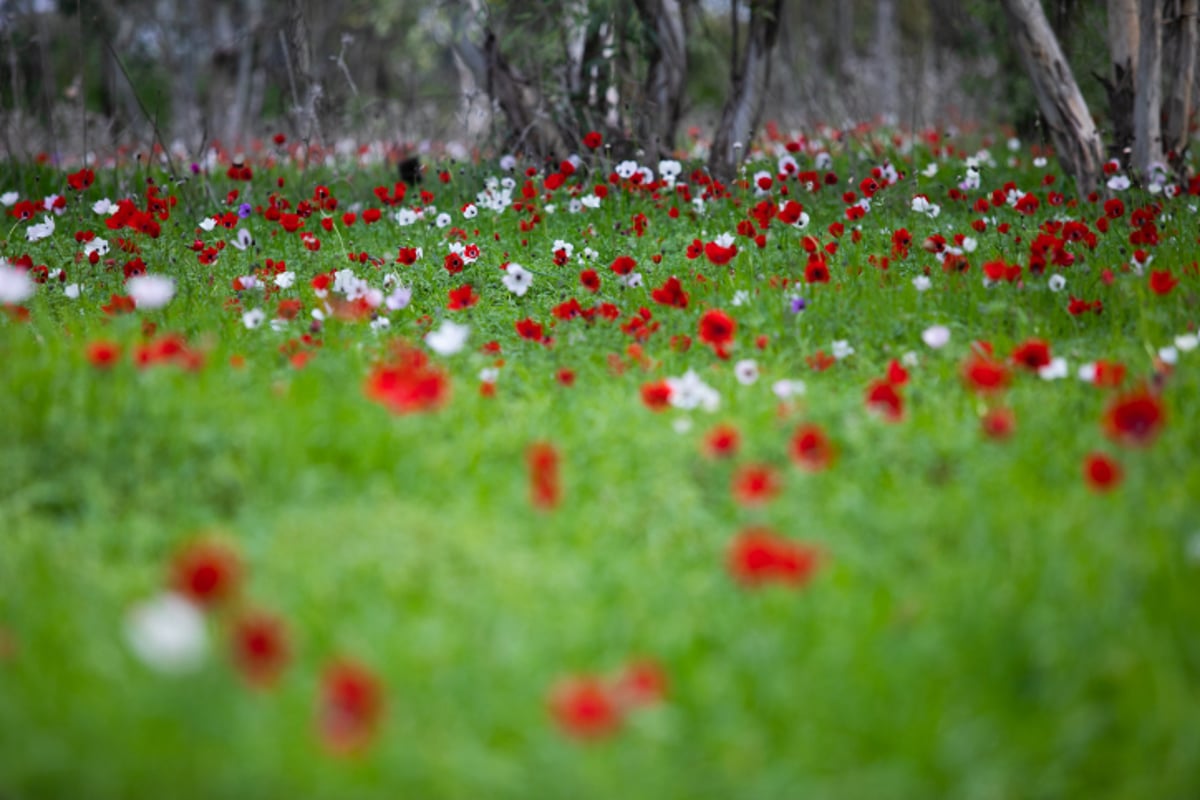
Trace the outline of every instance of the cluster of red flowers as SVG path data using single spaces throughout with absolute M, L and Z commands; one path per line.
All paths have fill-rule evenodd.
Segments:
M 430 363 L 426 354 L 422 351 L 403 343 L 399 343 L 394 346 L 389 359 L 373 369 L 366 380 L 365 391 L 368 398 L 383 405 L 396 415 L 437 410 L 449 400 L 450 384 L 448 375 L 438 367 Z
M 585 740 L 594 740 L 610 736 L 618 732 L 630 713 L 663 701 L 667 690 L 666 676 L 659 665 L 650 660 L 637 660 L 628 664 L 614 677 L 583 675 L 562 679 L 551 689 L 548 703 L 551 717 L 562 731 L 574 737 Z

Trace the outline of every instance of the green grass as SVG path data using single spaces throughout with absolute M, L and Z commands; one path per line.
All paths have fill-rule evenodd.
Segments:
M 189 249 L 195 220 L 177 209 L 159 241 L 142 241 L 151 271 L 176 275 L 180 292 L 166 309 L 107 320 L 98 308 L 120 285 L 120 253 L 115 273 L 74 265 L 70 208 L 54 238 L 27 247 L 17 228 L 3 255 L 65 266 L 89 291 L 76 303 L 45 287 L 29 302 L 29 323 L 0 319 L 0 516 L 0 626 L 13 645 L 0 662 L 0 798 L 238 797 L 1192 798 L 1200 789 L 1200 564 L 1188 554 L 1200 529 L 1198 354 L 1183 351 L 1162 392 L 1169 421 L 1152 446 L 1134 450 L 1109 443 L 1099 423 L 1110 394 L 1073 377 L 1079 364 L 1101 358 L 1125 362 L 1131 385 L 1152 374 L 1151 354 L 1196 322 L 1195 214 L 1175 199 L 1151 268 L 1172 270 L 1182 283 L 1160 298 L 1132 273 L 1104 286 L 1098 272 L 1127 261 L 1128 216 L 1066 275 L 1068 290 L 981 286 L 980 264 L 998 255 L 1022 263 L 1036 224 L 1064 210 L 1044 207 L 1033 221 L 997 208 L 1012 234 L 982 233 L 967 276 L 947 276 L 919 249 L 883 276 L 865 259 L 889 253 L 889 230 L 904 224 L 915 234 L 967 232 L 974 213 L 922 178 L 944 213 L 935 221 L 908 212 L 912 181 L 885 190 L 855 246 L 845 234 L 829 285 L 770 288 L 770 276 L 804 277 L 799 235 L 775 227 L 764 251 L 745 240 L 729 271 L 682 257 L 688 242 L 732 229 L 754 202 L 715 204 L 704 221 L 672 220 L 649 202 L 617 193 L 583 217 L 559 211 L 525 234 L 511 211 L 466 222 L 485 254 L 460 277 L 442 271 L 442 230 L 382 223 L 343 231 L 347 247 L 391 259 L 400 244 L 426 248 L 417 268 L 384 265 L 415 287 L 413 307 L 392 314 L 391 331 L 331 320 L 309 365 L 293 369 L 277 348 L 305 328 L 246 330 L 224 305 L 231 280 L 265 257 L 287 258 L 308 318 L 313 274 L 350 265 L 377 286 L 382 272 L 347 262 L 333 234 L 314 255 L 256 215 L 257 255 L 226 249 L 210 283 Z M 129 607 L 163 590 L 170 561 L 182 545 L 213 533 L 234 544 L 246 568 L 242 602 L 281 614 L 291 631 L 292 659 L 275 688 L 250 690 L 229 662 L 222 637 L 230 610 L 210 613 L 211 653 L 195 673 L 161 675 L 134 658 L 123 633 Z M 421 314 L 467 319 L 474 330 L 462 354 L 431 358 L 451 375 L 452 400 L 437 412 L 396 417 L 364 396 L 364 378 L 395 338 L 419 339 Z M 632 713 L 613 737 L 576 741 L 546 711 L 550 687 L 572 674 L 611 674 L 636 657 L 657 661 L 669 681 L 664 701 Z M 559 323 L 553 348 L 519 340 L 511 325 L 578 293 L 577 266 L 554 268 L 548 246 L 557 237 L 599 250 L 605 296 L 629 315 L 645 304 L 664 327 L 643 344 L 652 366 L 629 364 L 619 323 Z M 1056 382 L 1018 373 L 1002 401 L 1018 419 L 1011 439 L 991 442 L 979 432 L 983 401 L 963 387 L 959 369 L 973 339 L 991 340 L 1000 358 L 1033 335 L 1070 361 L 1071 377 Z M 384 716 L 368 749 L 350 759 L 327 752 L 317 731 L 316 696 L 322 668 L 341 655 L 365 663 L 384 684 Z M 805 587 L 741 587 L 725 569 L 730 539 L 753 523 L 822 549 L 821 567 Z M 135 368 L 128 353 L 107 372 L 88 365 L 85 344 L 104 337 L 134 347 L 146 318 L 205 352 L 204 369 Z M 756 358 L 763 376 L 747 387 L 701 343 L 675 353 L 670 335 L 692 334 L 702 307 L 722 307 L 740 322 L 734 359 Z M 722 394 L 718 412 L 649 411 L 639 386 L 691 368 Z M 889 425 L 864 409 L 865 387 L 908 350 L 915 351 L 903 422 Z M 531 508 L 525 451 L 532 441 L 552 441 L 562 454 L 563 503 L 552 512 Z M 822 424 L 840 451 L 831 470 L 806 474 L 787 459 L 790 434 L 802 419 Z M 736 465 L 773 463 L 784 481 L 782 495 L 762 508 L 739 507 L 728 488 Z M 823 243 L 861 156 L 849 152 L 836 162 L 843 186 L 801 198 Z M 1082 478 L 1083 455 L 1097 449 L 1117 456 L 1126 479 L 1110 494 L 1092 492 Z M 732 462 L 704 458 L 700 440 L 717 421 L 737 425 L 744 443 Z M 702 270 L 710 282 L 684 281 L 693 301 L 686 312 L 653 305 L 648 289 Z M 526 298 L 509 296 L 494 271 L 504 253 L 539 272 Z M 484 164 L 435 189 L 440 209 L 456 209 L 477 191 Z M 636 256 L 647 287 L 620 291 L 606 267 L 618 253 Z M 477 373 L 497 359 L 477 349 L 492 338 L 504 349 L 495 398 L 479 396 Z M 483 300 L 466 314 L 445 313 L 446 290 L 471 279 Z M 857 353 L 820 374 L 804 360 L 848 338 Z M 768 388 L 779 378 L 804 378 L 809 389 L 787 412 Z M 367 202 L 380 176 L 364 173 L 338 192 L 344 203 Z M 1102 316 L 1065 313 L 1066 293 L 1105 300 Z M 612 233 L 638 209 L 652 218 L 644 239 Z M 919 337 L 934 322 L 951 327 L 951 344 L 934 352 Z M 284 170 L 296 201 L 318 180 Z M 1040 172 L 1016 170 L 995 176 L 1034 189 Z M 910 277 L 931 264 L 934 289 L 919 295 Z M 265 195 L 275 174 L 265 170 L 243 191 Z M 798 317 L 785 311 L 793 289 L 810 302 Z M 577 371 L 572 388 L 554 381 L 560 367 Z M 630 365 L 621 376 L 609 369 L 612 352 Z M 730 305 L 737 289 L 753 293 L 749 305 Z

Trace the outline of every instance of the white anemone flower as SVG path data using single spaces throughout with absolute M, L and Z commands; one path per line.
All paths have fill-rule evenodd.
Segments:
M 466 325 L 457 323 L 450 320 L 443 320 L 439 328 L 425 335 L 425 342 L 437 355 L 448 356 L 458 353 L 465 345 L 470 332 L 470 327 Z
M 202 612 L 191 602 L 176 593 L 163 593 L 135 606 L 128 613 L 125 620 L 125 634 L 127 642 L 135 655 L 148 666 L 157 671 L 167 673 L 182 673 L 194 670 L 202 664 L 207 650 L 207 632 Z
M 519 297 L 524 296 L 531 285 L 533 276 L 530 272 L 517 263 L 509 263 L 505 271 L 502 281 L 505 287 L 511 292 Z
M 154 310 L 166 306 L 175 295 L 175 281 L 171 277 L 154 274 L 146 274 L 129 278 L 126 282 L 126 289 L 129 295 L 133 300 L 136 308 L 143 310 Z

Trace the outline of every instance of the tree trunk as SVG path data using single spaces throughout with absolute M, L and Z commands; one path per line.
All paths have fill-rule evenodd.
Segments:
M 748 151 L 759 124 L 770 80 L 771 57 L 778 37 L 783 0 L 751 0 L 749 26 L 745 47 L 738 64 L 730 65 L 736 72 L 715 134 L 709 161 L 709 171 L 715 179 L 727 183 L 733 178 L 739 165 Z
M 319 144 L 323 142 L 318 113 L 318 109 L 323 93 L 322 85 L 314 69 L 310 31 L 302 0 L 288 0 L 287 31 L 286 44 L 289 68 L 294 75 L 294 99 L 299 105 L 292 111 L 298 138 L 307 145 L 314 137 Z
M 1168 0 L 1164 19 L 1163 70 L 1165 81 L 1163 104 L 1163 142 L 1170 165 L 1178 173 L 1184 168 L 1189 145 L 1197 51 L 1197 14 L 1200 9 L 1200 0 Z
M 1074 179 L 1079 195 L 1086 195 L 1097 187 L 1102 168 L 1103 152 L 1101 138 L 1072 73 L 1038 0 L 1002 0 L 1011 35 L 1021 60 L 1032 82 L 1039 108 L 1049 128 L 1056 152 L 1065 170 Z
M 1134 137 L 1134 105 L 1139 35 L 1137 0 L 1108 0 L 1108 39 L 1111 69 L 1109 78 L 1098 76 L 1106 89 L 1112 132 L 1110 155 L 1128 167 L 1132 152 Z
M 839 73 L 844 80 L 854 78 L 856 57 L 854 45 L 854 19 L 855 5 L 853 0 L 841 0 L 835 4 L 835 24 L 836 56 Z
M 1162 103 L 1162 29 L 1161 0 L 1140 0 L 1139 15 L 1139 43 L 1134 111 L 1134 138 L 1131 168 L 1143 180 L 1148 176 L 1153 165 L 1162 163 L 1163 157 L 1161 119 Z
M 644 88 L 644 103 L 637 116 L 639 141 L 646 153 L 666 158 L 673 154 L 687 75 L 686 29 L 683 0 L 635 0 L 644 25 L 651 30 L 649 47 L 649 61 Z
M 887 117 L 894 118 L 898 110 L 897 105 L 899 94 L 899 78 L 900 72 L 896 47 L 896 40 L 899 34 L 896 18 L 896 0 L 877 0 L 874 52 L 877 81 L 875 106 L 878 112 Z

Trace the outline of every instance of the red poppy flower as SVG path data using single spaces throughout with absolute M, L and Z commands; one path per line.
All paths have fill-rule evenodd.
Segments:
M 804 585 L 811 579 L 819 563 L 819 552 L 812 546 L 790 541 L 765 528 L 753 527 L 741 532 L 731 543 L 727 556 L 727 565 L 734 578 L 747 587 L 759 586 L 775 581 L 798 586 Z
M 719 309 L 712 309 L 705 312 L 700 318 L 698 334 L 699 338 L 719 352 L 725 351 L 732 342 L 737 325 L 735 320 L 723 311 Z
M 804 424 L 797 428 L 792 437 L 790 447 L 790 453 L 793 460 L 802 468 L 811 472 L 817 472 L 829 467 L 835 456 L 834 447 L 822 429 L 814 424 Z
M 580 272 L 580 283 L 587 289 L 592 292 L 599 291 L 601 284 L 600 279 L 595 270 L 587 269 Z
M 758 506 L 766 504 L 775 498 L 782 488 L 777 470 L 772 466 L 765 464 L 748 464 L 740 467 L 732 476 L 732 489 L 735 499 L 744 506 Z
M 1037 339 L 1029 339 L 1018 346 L 1013 352 L 1011 358 L 1012 362 L 1018 366 L 1034 372 L 1051 363 L 1050 347 L 1045 341 Z
M 890 422 L 897 422 L 903 418 L 904 410 L 903 399 L 894 385 L 886 380 L 877 380 L 870 385 L 866 393 L 865 401 L 869 409 L 880 414 L 886 420 Z
M 1178 279 L 1174 277 L 1169 270 L 1157 270 L 1151 272 L 1149 283 L 1151 290 L 1158 295 L 1164 295 L 1169 294 L 1178 283 Z
M 651 294 L 653 300 L 657 303 L 682 309 L 687 309 L 689 301 L 689 296 L 683 289 L 681 283 L 677 277 L 671 275 L 661 286 L 653 290 Z
M 461 256 L 455 252 L 450 252 L 445 256 L 444 263 L 444 267 L 446 271 L 452 274 L 456 274 L 461 273 L 464 267 L 464 262 Z
M 1143 386 L 1133 391 L 1117 397 L 1111 402 L 1104 414 L 1103 423 L 1106 434 L 1115 441 L 1121 444 L 1136 446 L 1145 446 L 1151 444 L 1160 431 L 1166 420 L 1166 413 L 1161 399 Z
M 637 261 L 628 255 L 623 255 L 617 257 L 613 262 L 611 266 L 612 271 L 619 275 L 629 275 L 636 267 Z
M 1016 420 L 1014 412 L 1010 409 L 1002 407 L 995 407 L 987 411 L 981 419 L 981 429 L 987 437 L 996 440 L 1003 440 L 1011 436 L 1015 430 Z
M 828 283 L 830 280 L 830 273 L 826 262 L 823 257 L 810 259 L 805 268 L 805 279 L 807 283 Z
M 447 306 L 448 310 L 454 311 L 466 309 L 476 304 L 480 299 L 478 295 L 470 284 L 465 284 L 449 291 L 449 298 Z
M 86 357 L 91 365 L 100 369 L 108 369 L 115 365 L 120 356 L 121 349 L 118 343 L 107 340 L 100 340 L 89 343 L 86 350 Z
M 622 712 L 616 698 L 602 680 L 588 676 L 566 679 L 552 689 L 549 700 L 549 708 L 553 719 L 564 732 L 571 736 L 583 739 L 596 739 L 611 735 L 620 728 L 622 721 Z
M 972 353 L 963 364 L 962 373 L 968 387 L 975 391 L 984 393 L 1002 390 L 1006 387 L 1009 381 L 1009 372 L 1003 363 L 981 353 Z
M 727 424 L 721 424 L 716 426 L 705 435 L 703 443 L 703 452 L 711 458 L 728 458 L 736 455 L 740 447 L 741 437 L 737 428 Z
M 596 131 L 589 131 L 583 138 L 584 145 L 590 149 L 596 149 L 601 146 L 603 139 L 601 134 Z
M 351 661 L 340 661 L 328 666 L 322 675 L 318 703 L 318 723 L 321 736 L 327 747 L 335 753 L 348 754 L 360 750 L 370 742 L 381 718 L 383 707 L 383 689 L 377 678 L 366 667 Z
M 260 612 L 251 612 L 242 615 L 233 624 L 231 634 L 231 647 L 234 664 L 248 683 L 254 687 L 265 688 L 274 684 L 289 661 L 290 651 L 285 628 L 281 620 L 271 615 Z
M 175 591 L 202 606 L 211 606 L 227 599 L 237 592 L 242 572 L 240 562 L 235 552 L 229 547 L 221 543 L 210 541 L 198 541 L 190 544 L 176 556 L 171 566 L 170 583 Z
M 543 338 L 544 334 L 544 330 L 542 325 L 530 318 L 526 318 L 516 322 L 514 325 L 516 331 L 521 338 L 536 342 L 540 342 Z
M 705 244 L 704 248 L 704 252 L 709 261 L 716 266 L 722 266 L 728 263 L 738 252 L 737 246 L 733 243 L 726 245 L 713 241 Z
M 617 678 L 613 687 L 613 693 L 622 707 L 631 709 L 646 706 L 661 701 L 667 690 L 667 678 L 662 668 L 657 663 L 647 660 L 639 660 L 629 663 Z
M 665 381 L 658 381 L 642 385 L 640 392 L 643 403 L 653 411 L 661 411 L 669 407 L 671 388 Z
M 1094 452 L 1087 455 L 1084 460 L 1083 470 L 1085 480 L 1092 489 L 1099 492 L 1111 491 L 1120 483 L 1123 477 L 1123 472 L 1119 463 L 1111 457 L 1101 452 Z
M 531 496 L 531 503 L 538 509 L 549 510 L 557 507 L 561 501 L 562 493 L 560 477 L 560 457 L 556 448 L 551 443 L 539 442 L 530 446 L 527 452 L 527 462 L 529 473 Z
M 383 405 L 396 415 L 437 410 L 449 399 L 450 385 L 448 376 L 434 365 L 430 364 L 424 352 L 401 344 L 397 349 L 391 360 L 374 368 L 368 377 L 364 389 L 368 398 Z

